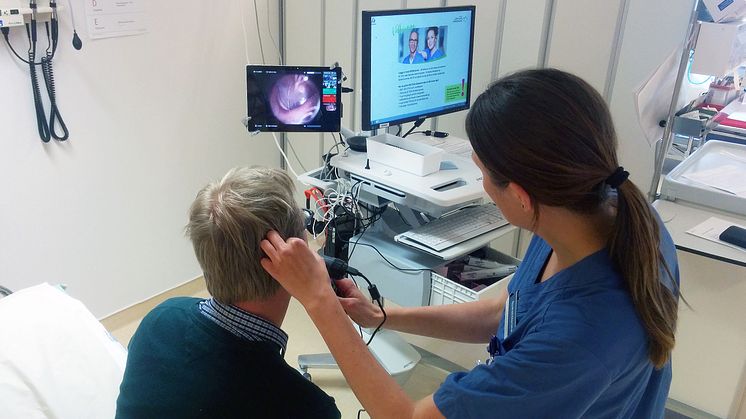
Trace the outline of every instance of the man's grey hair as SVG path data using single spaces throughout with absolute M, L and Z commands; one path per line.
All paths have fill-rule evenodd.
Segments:
M 186 233 L 192 242 L 196 256 L 203 271 L 208 291 L 218 301 L 228 304 L 243 301 L 263 300 L 275 294 L 280 285 L 260 266 L 260 260 L 264 255 L 260 248 L 260 243 L 269 230 L 275 230 L 285 239 L 292 237 L 305 238 L 301 208 L 294 204 L 293 196 L 294 188 L 293 181 L 283 170 L 264 168 L 236 168 L 227 173 L 222 180 L 208 184 L 198 194 L 190 209 Z

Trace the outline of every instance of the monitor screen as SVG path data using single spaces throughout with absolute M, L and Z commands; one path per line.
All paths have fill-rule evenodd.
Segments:
M 297 66 L 270 66 L 248 65 L 246 69 L 247 87 L 248 130 L 256 131 L 294 132 L 298 131 L 317 132 L 339 132 L 341 119 L 341 68 Z
M 475 6 L 363 12 L 362 79 L 362 129 L 369 130 L 468 109 L 470 103 L 471 71 Z

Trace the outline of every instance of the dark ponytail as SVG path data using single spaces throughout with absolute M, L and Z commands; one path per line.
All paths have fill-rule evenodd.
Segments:
M 611 175 L 617 174 L 616 135 L 608 108 L 599 93 L 582 79 L 556 69 L 525 70 L 498 80 L 476 99 L 466 119 L 466 130 L 475 152 L 497 185 L 513 182 L 521 186 L 536 203 L 549 206 L 563 207 L 582 214 L 595 215 L 616 201 L 617 211 L 613 229 L 608 239 L 609 252 L 618 270 L 626 280 L 634 305 L 648 335 L 650 359 L 656 367 L 661 367 L 668 361 L 675 342 L 674 335 L 677 317 L 677 286 L 660 254 L 660 231 L 656 217 L 639 189 L 631 182 L 622 180 L 613 182 L 614 189 L 607 182 Z M 534 218 L 538 222 L 538 210 Z
M 644 196 L 638 188 L 630 182 L 624 182 L 618 189 L 617 214 L 613 230 L 609 242 L 610 253 L 614 261 L 626 279 L 632 299 L 649 337 L 649 356 L 653 364 L 660 369 L 668 360 L 675 343 L 675 334 L 678 306 L 678 301 L 672 291 L 676 286 L 669 268 L 662 259 L 659 247 L 659 225 Z M 668 289 L 664 282 L 673 287 Z

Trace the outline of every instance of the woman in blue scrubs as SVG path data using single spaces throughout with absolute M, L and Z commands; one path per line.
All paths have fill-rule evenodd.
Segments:
M 443 57 L 444 55 L 441 49 L 439 49 L 438 39 L 438 35 L 439 31 L 438 27 L 429 27 L 426 32 L 426 39 L 425 60 L 429 61 L 433 61 Z
M 410 399 L 372 357 L 344 313 L 365 327 L 376 327 L 383 315 L 348 280 L 338 284 L 346 298 L 337 298 L 330 288 L 324 263 L 299 239 L 284 240 L 271 231 L 261 245 L 267 256 L 261 264 L 306 308 L 359 400 L 373 418 L 579 418 L 662 418 L 671 379 L 671 360 L 678 305 L 678 269 L 672 240 L 643 195 L 618 164 L 616 136 L 609 111 L 601 96 L 583 80 L 556 69 L 523 71 L 498 80 L 476 100 L 466 119 L 467 133 L 473 147 L 473 159 L 483 173 L 484 189 L 511 223 L 535 233 L 523 261 L 504 294 L 498 299 L 442 306 L 388 309 L 385 328 L 457 341 L 490 343 L 490 360 L 468 372 L 451 374 L 434 394 L 416 402 Z

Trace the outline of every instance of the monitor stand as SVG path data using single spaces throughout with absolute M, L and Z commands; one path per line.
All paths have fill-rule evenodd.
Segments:
M 367 152 L 367 137 L 363 136 L 353 136 L 347 138 L 345 140 L 351 150 L 359 152 Z

